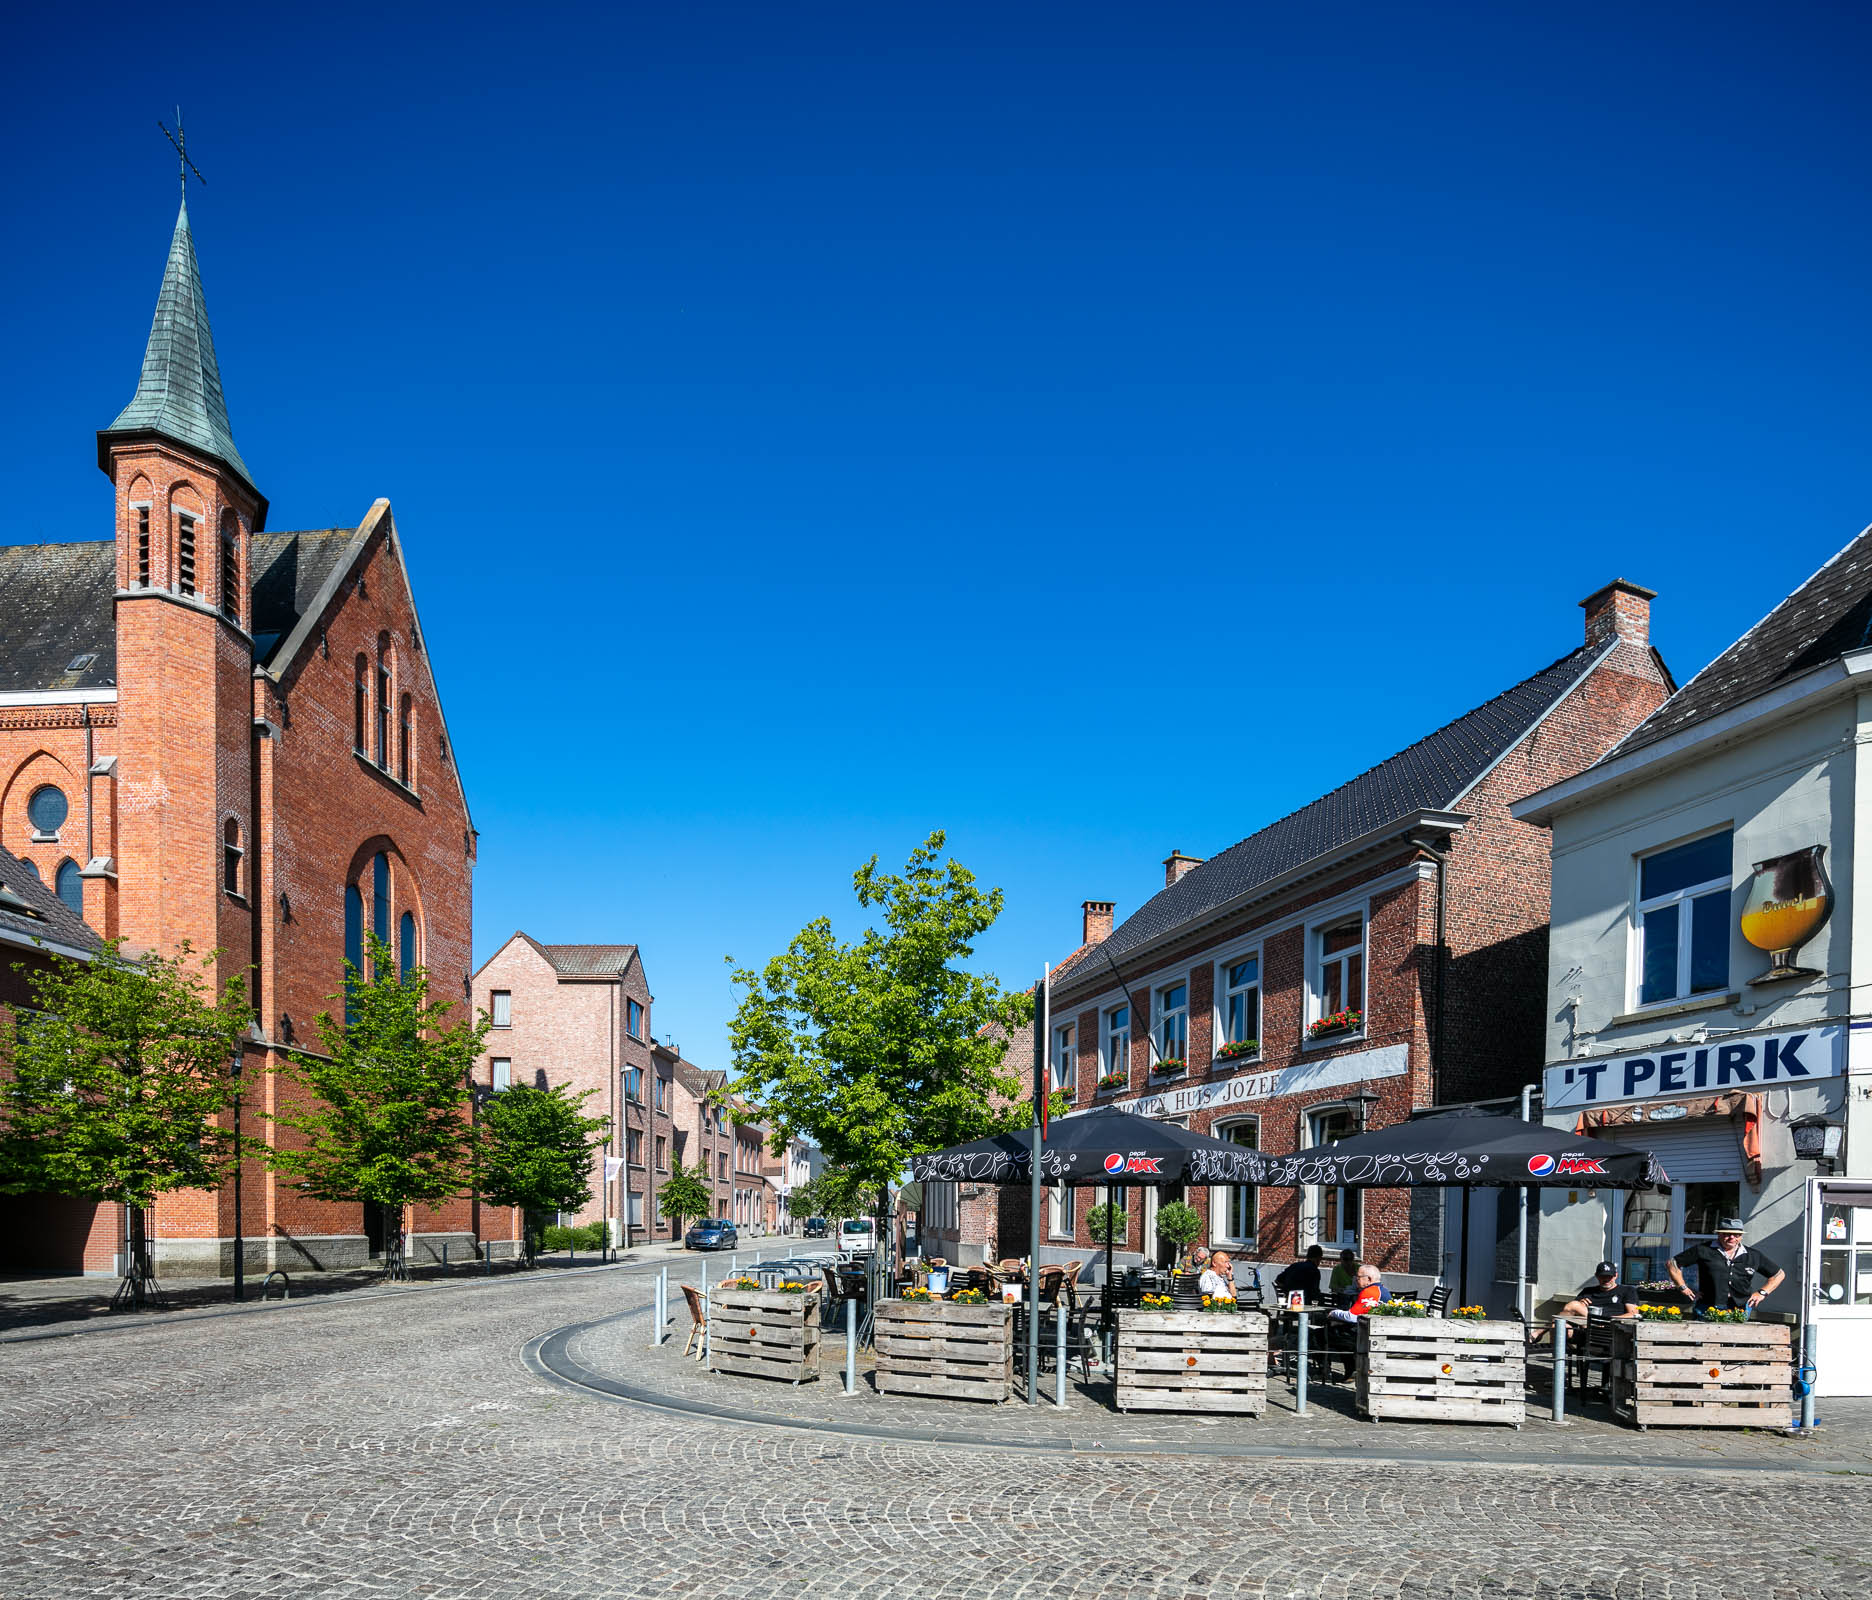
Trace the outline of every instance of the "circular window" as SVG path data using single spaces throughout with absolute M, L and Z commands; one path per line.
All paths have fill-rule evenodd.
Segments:
M 55 834 L 70 812 L 65 794 L 55 786 L 45 785 L 34 791 L 27 802 L 28 818 L 36 832 L 43 834 Z

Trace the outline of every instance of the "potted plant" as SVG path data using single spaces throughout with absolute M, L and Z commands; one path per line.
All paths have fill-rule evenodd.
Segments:
M 1180 1259 L 1184 1250 L 1202 1231 L 1202 1219 L 1195 1209 L 1184 1202 L 1172 1201 L 1158 1207 L 1155 1223 L 1155 1229 L 1159 1237 L 1172 1246 Z
M 1308 1025 L 1307 1036 L 1310 1041 L 1360 1030 L 1363 1023 L 1363 1010 L 1343 1009 L 1323 1016 Z
M 1258 1056 L 1260 1052 L 1259 1039 L 1245 1039 L 1226 1042 L 1216 1053 L 1217 1058 L 1230 1060 Z
M 1097 1088 L 1099 1092 L 1108 1092 L 1124 1088 L 1128 1082 L 1128 1078 L 1124 1073 L 1116 1072 L 1107 1072 L 1097 1079 Z
M 1153 1077 L 1173 1077 L 1181 1075 L 1187 1070 L 1185 1060 L 1178 1058 L 1165 1058 L 1151 1063 L 1150 1072 Z
M 1127 1236 L 1128 1215 L 1125 1209 L 1109 1202 L 1093 1206 L 1088 1213 L 1087 1219 L 1092 1241 L 1099 1245 L 1112 1244 L 1123 1246 Z

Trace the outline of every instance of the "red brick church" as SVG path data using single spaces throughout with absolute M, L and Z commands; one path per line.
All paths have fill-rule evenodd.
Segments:
M 97 933 L 141 948 L 218 950 L 222 976 L 247 975 L 256 1017 L 244 1064 L 251 1106 L 271 1110 L 279 1047 L 314 1042 L 313 1019 L 340 989 L 346 956 L 360 963 L 365 929 L 375 929 L 406 966 L 425 965 L 441 998 L 466 995 L 475 837 L 389 502 L 378 498 L 355 527 L 268 532 L 269 505 L 233 440 L 185 203 L 175 227 L 135 395 L 97 440 L 99 466 L 112 485 L 111 535 L 96 540 L 0 548 L 0 842 Z M 243 1196 L 246 1269 L 312 1270 L 361 1264 L 384 1243 L 361 1206 L 313 1202 L 248 1161 Z M 0 1202 L 0 1270 L 113 1270 L 125 1229 L 121 1210 L 26 1198 Z M 157 1273 L 170 1276 L 230 1272 L 233 1251 L 232 1191 L 166 1196 L 151 1218 Z M 454 1239 L 458 1256 L 479 1228 L 474 1203 L 465 1199 L 411 1218 L 413 1261 Z M 487 1221 L 504 1238 L 512 1221 L 504 1209 Z

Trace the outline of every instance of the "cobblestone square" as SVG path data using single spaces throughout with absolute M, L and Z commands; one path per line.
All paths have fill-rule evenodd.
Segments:
M 0 1343 L 0 1504 L 4 1509 L 0 1591 L 11 1600 L 85 1596 L 889 1596 L 1245 1596 L 1848 1597 L 1867 1590 L 1872 1473 L 1838 1463 L 1867 1443 L 1856 1425 L 1768 1463 L 1724 1440 L 1678 1440 L 1605 1465 L 1603 1448 L 1546 1451 L 1534 1426 L 1490 1452 L 1444 1443 L 1437 1458 L 1403 1430 L 1319 1426 L 1304 1439 L 1279 1422 L 1252 1437 L 1273 1449 L 1258 1458 L 1201 1452 L 1220 1430 L 1155 1428 L 1077 1403 L 1059 1418 L 1071 1436 L 1046 1437 L 1045 1408 L 1020 1424 L 1035 1436 L 987 1447 L 865 1436 L 840 1418 L 832 1389 L 805 1402 L 846 1432 L 771 1425 L 753 1386 L 687 1378 L 754 1421 L 719 1420 L 571 1393 L 525 1365 L 522 1349 L 556 1330 L 623 1317 L 566 1343 L 644 1383 L 666 1382 L 677 1357 L 647 1348 L 649 1275 L 630 1269 L 374 1292 L 225 1315 L 195 1315 Z M 857 1400 L 865 1426 L 883 1421 L 876 1401 Z

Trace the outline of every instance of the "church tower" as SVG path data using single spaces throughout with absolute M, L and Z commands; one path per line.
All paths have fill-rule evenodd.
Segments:
M 113 423 L 98 434 L 99 465 L 114 485 L 116 532 L 115 622 L 118 666 L 119 929 L 129 942 L 171 952 L 183 938 L 223 950 L 222 977 L 246 971 L 253 950 L 253 669 L 250 545 L 268 510 L 232 438 L 185 200 L 177 220 L 135 395 Z

